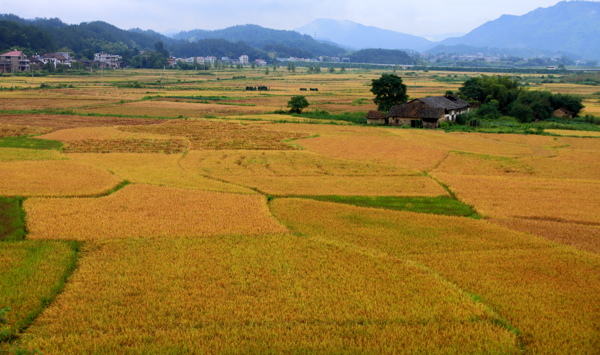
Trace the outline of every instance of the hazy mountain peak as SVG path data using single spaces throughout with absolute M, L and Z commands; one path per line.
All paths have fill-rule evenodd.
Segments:
M 300 33 L 315 36 L 319 39 L 326 39 L 344 46 L 358 49 L 371 48 L 396 49 L 408 49 L 418 51 L 424 50 L 433 46 L 435 43 L 425 38 L 370 26 L 363 25 L 349 20 L 341 20 L 325 19 L 321 18 L 313 21 L 306 25 L 296 29 Z

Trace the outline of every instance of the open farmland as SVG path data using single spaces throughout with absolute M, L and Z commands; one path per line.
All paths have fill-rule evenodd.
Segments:
M 288 73 L 281 69 L 270 74 L 249 69 L 212 72 L 145 70 L 105 71 L 103 76 L 52 76 L 16 81 L 18 90 L 0 90 L 0 332 L 0 353 L 305 353 L 393 353 L 592 354 L 600 347 L 600 184 L 600 140 L 594 132 L 552 131 L 553 136 L 451 132 L 358 125 L 354 120 L 375 108 L 369 86 L 383 71 L 355 69 L 333 74 Z M 401 73 L 411 98 L 443 94 L 460 86 L 459 81 L 439 82 L 448 72 Z M 303 92 L 310 104 L 305 115 L 283 115 L 289 98 L 309 86 L 320 90 Z M 578 93 L 592 103 L 595 91 L 578 84 L 533 85 L 553 92 Z M 245 86 L 269 86 L 268 92 L 245 91 Z M 0 77 L 0 87 L 11 86 L 6 77 Z

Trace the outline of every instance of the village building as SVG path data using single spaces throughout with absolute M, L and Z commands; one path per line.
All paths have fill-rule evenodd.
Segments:
M 431 128 L 438 128 L 440 123 L 446 121 L 455 121 L 458 115 L 469 112 L 471 107 L 469 103 L 455 96 L 448 95 L 446 96 L 428 97 L 413 100 L 403 105 L 394 106 L 388 113 L 388 124 L 392 126 L 405 126 Z
M 380 125 L 387 125 L 388 123 L 388 119 L 386 115 L 378 111 L 373 110 L 368 112 L 367 117 L 367 124 Z
M 18 71 L 28 71 L 30 68 L 30 62 L 26 55 L 21 51 L 14 50 L 10 52 L 0 55 L 0 71 L 8 72 L 11 71 L 17 72 Z
M 103 53 L 96 53 L 94 57 L 94 61 L 96 62 L 103 63 L 102 67 L 104 67 L 112 69 L 116 69 L 120 68 L 122 57 L 118 55 L 109 54 Z
M 565 118 L 570 119 L 574 117 L 574 113 L 568 110 L 563 108 L 559 108 L 553 112 L 552 117 L 561 118 Z
M 61 54 L 57 53 L 48 53 L 43 55 L 38 59 L 41 61 L 45 64 L 52 63 L 53 67 L 56 68 L 58 64 L 59 65 L 71 66 L 71 61 L 66 57 Z
M 240 63 L 242 65 L 248 65 L 249 63 L 249 59 L 248 55 L 243 55 L 239 57 Z

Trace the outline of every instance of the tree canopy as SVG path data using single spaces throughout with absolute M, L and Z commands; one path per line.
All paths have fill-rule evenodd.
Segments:
M 473 104 L 480 105 L 479 109 L 474 112 L 477 117 L 487 119 L 495 119 L 505 115 L 517 118 L 520 122 L 531 122 L 535 120 L 545 120 L 550 118 L 555 110 L 563 108 L 572 112 L 575 116 L 584 108 L 581 98 L 572 95 L 562 94 L 553 94 L 547 91 L 528 90 L 520 85 L 518 81 L 507 76 L 482 76 L 467 79 L 459 89 L 459 96 Z
M 406 85 L 403 82 L 401 78 L 394 74 L 384 74 L 378 79 L 372 79 L 372 87 L 370 91 L 375 95 L 374 103 L 378 105 L 378 110 L 384 112 L 389 111 L 392 107 L 406 102 L 408 98 Z
M 290 112 L 292 113 L 296 113 L 301 114 L 303 109 L 309 106 L 309 104 L 305 96 L 293 96 L 290 101 L 289 101 L 287 106 L 290 107 Z

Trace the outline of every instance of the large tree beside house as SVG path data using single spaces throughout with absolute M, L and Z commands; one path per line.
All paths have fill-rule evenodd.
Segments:
M 394 106 L 406 103 L 408 98 L 406 85 L 403 82 L 401 78 L 394 74 L 384 74 L 378 79 L 372 79 L 372 87 L 370 91 L 375 95 L 374 103 L 378 105 L 378 111 L 387 112 Z

